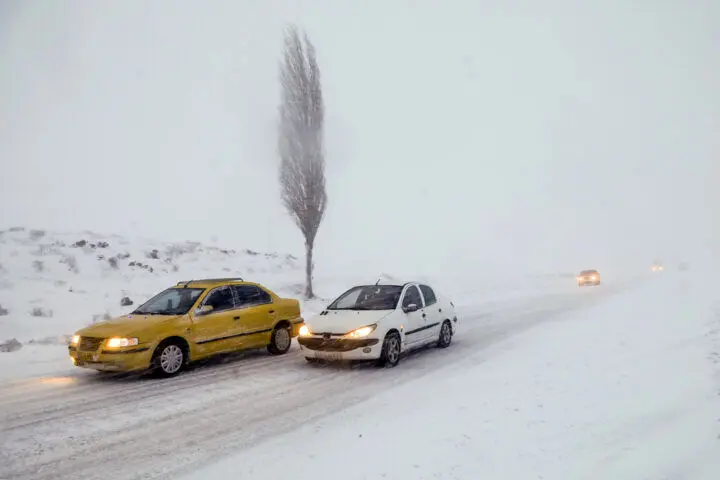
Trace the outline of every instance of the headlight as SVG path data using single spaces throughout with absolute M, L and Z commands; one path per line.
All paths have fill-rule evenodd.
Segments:
M 348 333 L 343 337 L 347 338 L 362 338 L 367 336 L 375 330 L 378 325 L 374 324 L 373 325 L 362 327 L 352 331 Z
M 80 340 L 80 336 L 78 335 L 74 335 L 71 340 L 71 345 L 76 345 L 78 344 Z
M 304 336 L 302 337 L 310 336 L 313 334 L 312 333 L 307 325 L 302 325 L 299 330 L 299 336 Z
M 592 280 L 596 280 L 598 278 L 596 276 L 592 276 L 591 278 Z
M 118 348 L 125 347 L 134 346 L 138 345 L 138 338 L 120 338 L 114 337 L 116 338 L 110 338 L 107 342 L 107 348 Z

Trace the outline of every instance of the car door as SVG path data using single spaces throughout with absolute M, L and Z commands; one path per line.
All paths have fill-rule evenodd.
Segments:
M 419 287 L 423 297 L 424 303 L 424 311 L 426 315 L 427 328 L 427 335 L 426 339 L 429 340 L 440 337 L 439 336 L 441 325 L 445 317 L 442 311 L 442 306 L 438 300 L 436 295 L 433 289 L 427 285 L 421 284 Z
M 416 285 L 412 284 L 406 287 L 403 297 L 401 305 L 403 311 L 406 319 L 405 326 L 405 338 L 408 346 L 413 346 L 422 343 L 427 335 L 426 321 L 423 302 L 419 289 Z M 417 310 L 407 310 L 413 305 L 417 306 Z
M 238 308 L 237 313 L 239 317 L 238 323 L 243 336 L 245 346 L 249 348 L 255 348 L 264 346 L 269 343 L 271 332 L 277 316 L 276 310 L 273 304 L 272 298 L 268 292 L 255 285 L 232 285 L 235 301 Z
M 234 295 L 229 285 L 213 288 L 200 303 L 200 309 L 206 305 L 214 308 L 208 313 L 194 315 L 194 326 L 195 342 L 201 355 L 207 355 L 237 349 L 243 346 L 243 341 L 239 314 L 234 301 Z

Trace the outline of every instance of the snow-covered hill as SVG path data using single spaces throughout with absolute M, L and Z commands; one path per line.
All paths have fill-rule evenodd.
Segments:
M 75 329 L 97 320 L 125 313 L 154 294 L 183 279 L 237 276 L 263 283 L 280 294 L 300 298 L 302 290 L 303 262 L 293 255 L 230 249 L 195 242 L 171 243 L 138 238 L 132 239 L 117 235 L 101 235 L 93 232 L 65 233 L 17 228 L 0 231 L 0 344 L 14 338 L 23 343 L 63 343 Z M 134 306 L 120 304 L 124 297 L 130 298 Z

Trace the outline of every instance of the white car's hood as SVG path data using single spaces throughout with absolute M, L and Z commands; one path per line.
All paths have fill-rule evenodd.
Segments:
M 312 332 L 317 334 L 322 333 L 331 333 L 344 334 L 358 328 L 376 323 L 385 317 L 393 313 L 393 311 L 389 310 L 327 310 L 327 313 L 323 315 L 316 315 L 304 322 Z

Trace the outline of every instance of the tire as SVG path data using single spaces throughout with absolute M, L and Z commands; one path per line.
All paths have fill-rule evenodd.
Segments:
M 277 355 L 285 354 L 290 348 L 292 340 L 290 329 L 291 328 L 282 326 L 274 329 L 271 336 L 270 342 L 267 347 L 268 351 L 272 354 Z
M 151 368 L 154 374 L 161 377 L 170 377 L 178 374 L 183 369 L 187 362 L 187 351 L 184 345 L 175 340 L 171 340 L 162 343 L 157 347 L 153 355 L 151 364 Z
M 391 368 L 396 366 L 400 362 L 401 346 L 400 335 L 396 332 L 392 332 L 387 334 L 384 340 L 381 352 L 381 355 L 376 364 L 381 367 Z
M 451 345 L 453 335 L 452 326 L 449 320 L 445 320 L 442 325 L 441 328 L 437 345 L 438 348 L 446 348 Z

